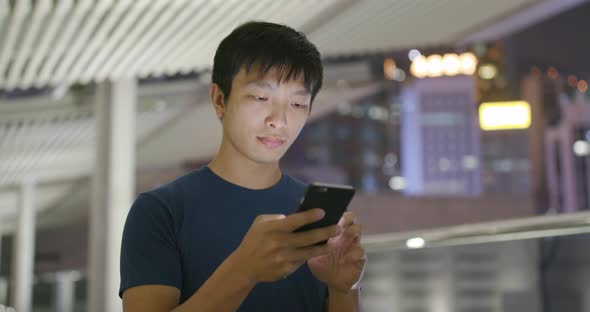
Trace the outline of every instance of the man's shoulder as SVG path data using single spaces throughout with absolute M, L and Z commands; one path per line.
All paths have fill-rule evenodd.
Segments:
M 160 185 L 154 188 L 141 192 L 135 200 L 130 210 L 128 218 L 135 219 L 133 218 L 143 219 L 147 218 L 167 220 L 174 223 L 176 228 L 180 228 L 184 219 L 184 208 L 186 204 L 187 197 L 203 191 L 201 186 L 207 181 L 203 181 L 201 168 L 182 175 L 169 182 Z
M 194 193 L 199 191 L 203 185 L 207 183 L 203 174 L 203 169 L 201 168 L 184 174 L 178 177 L 173 180 L 153 188 L 140 193 L 140 195 L 151 197 L 159 201 L 166 206 L 174 206 L 176 201 L 183 197 L 188 192 Z

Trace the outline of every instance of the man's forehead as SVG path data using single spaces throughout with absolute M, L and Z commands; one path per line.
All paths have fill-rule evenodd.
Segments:
M 247 72 L 245 66 L 241 69 L 239 74 L 242 74 L 243 82 L 248 85 L 255 85 L 261 87 L 271 87 L 275 88 L 280 84 L 290 83 L 294 83 L 299 85 L 305 90 L 304 75 L 301 73 L 296 73 L 289 76 L 289 70 L 283 70 L 278 67 L 272 67 L 265 72 L 259 67 L 252 66 Z

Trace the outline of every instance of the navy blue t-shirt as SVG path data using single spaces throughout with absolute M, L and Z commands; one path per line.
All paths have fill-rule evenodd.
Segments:
M 294 212 L 306 186 L 285 174 L 275 186 L 261 190 L 252 190 L 231 183 L 219 177 L 206 166 L 151 191 L 140 194 L 129 211 L 123 234 L 121 254 L 121 282 L 119 295 L 128 288 L 140 285 L 156 284 L 176 287 L 181 290 L 180 303 L 184 302 L 200 288 L 224 260 L 237 248 L 256 217 L 261 214 L 289 214 Z M 323 311 L 328 288 L 313 276 L 307 265 L 303 266 L 285 279 L 269 283 L 259 283 L 250 293 L 238 310 L 243 312 L 250 311 Z

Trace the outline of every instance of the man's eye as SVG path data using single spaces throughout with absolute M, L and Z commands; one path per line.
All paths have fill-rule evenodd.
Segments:
M 308 105 L 296 103 L 292 103 L 292 106 L 296 108 L 297 109 L 307 109 Z
M 261 102 L 265 102 L 269 99 L 266 97 L 254 96 L 253 94 L 252 98 L 256 101 Z

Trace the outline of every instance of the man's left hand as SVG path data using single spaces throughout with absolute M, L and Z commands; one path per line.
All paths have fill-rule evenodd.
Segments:
M 362 276 L 367 260 L 366 254 L 360 243 L 362 227 L 355 222 L 355 215 L 351 212 L 346 212 L 339 221 L 339 224 L 343 230 L 341 234 L 332 238 L 326 243 L 332 246 L 330 254 L 308 259 L 308 265 L 314 276 L 324 283 L 330 288 L 344 293 L 348 293 L 354 285 L 358 283 Z

